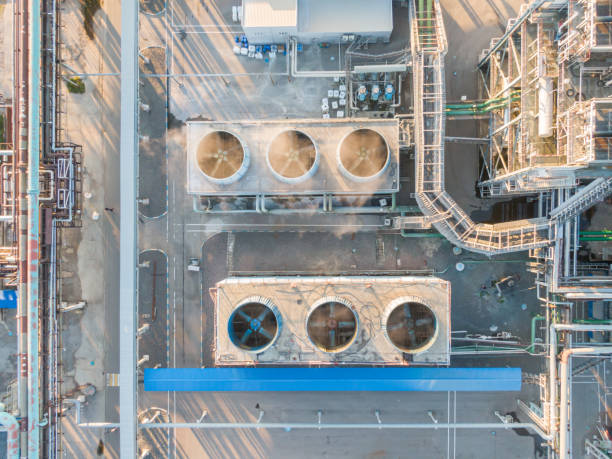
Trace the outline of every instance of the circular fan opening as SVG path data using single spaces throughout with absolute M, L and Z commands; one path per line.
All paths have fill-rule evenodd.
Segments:
M 412 353 L 422 349 L 432 342 L 436 329 L 436 319 L 434 314 L 428 306 L 418 302 L 403 302 L 394 308 L 387 317 L 386 326 L 386 332 L 389 339 L 393 345 L 403 352 Z
M 349 347 L 356 337 L 358 324 L 356 315 L 348 303 L 331 300 L 323 302 L 315 307 L 311 312 L 307 320 L 307 332 L 310 339 L 321 351 L 332 353 L 339 352 Z
M 386 167 L 389 161 L 389 150 L 386 141 L 379 133 L 370 129 L 359 129 L 350 133 L 344 138 L 340 144 L 338 152 L 341 169 L 352 179 L 361 181 L 373 179 L 382 173 Z
M 267 305 L 260 302 L 250 301 L 236 308 L 229 320 L 229 336 L 235 346 L 248 351 L 257 351 L 261 352 L 272 344 L 276 337 L 279 329 L 279 321 L 275 312 L 272 308 Z
M 208 178 L 214 181 L 220 182 L 236 180 L 241 177 L 239 173 L 245 161 L 245 152 L 241 142 L 235 135 L 225 131 L 216 131 L 206 135 L 199 143 L 197 149 L 197 164 L 202 173 Z
M 314 174 L 318 165 L 318 153 L 315 145 L 312 139 L 307 135 L 301 131 L 289 130 L 281 133 L 274 139 L 270 145 L 267 158 L 269 166 L 276 177 L 282 181 L 293 183 L 304 180 Z

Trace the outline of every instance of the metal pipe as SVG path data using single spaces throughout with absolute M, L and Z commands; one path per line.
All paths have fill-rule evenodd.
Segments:
M 16 133 L 14 141 L 18 143 L 17 153 L 13 163 L 16 169 L 15 180 L 15 194 L 18 198 L 17 224 L 18 230 L 18 295 L 17 318 L 18 350 L 19 367 L 18 372 L 18 410 L 22 424 L 20 430 L 20 450 L 25 454 L 28 447 L 28 431 L 27 427 L 28 401 L 28 342 L 27 335 L 28 331 L 27 290 L 27 215 L 26 176 L 28 156 L 28 95 L 29 89 L 27 76 L 29 72 L 28 47 L 28 34 L 29 30 L 28 15 L 28 0 L 20 0 L 15 11 L 17 28 L 16 37 L 15 83 L 18 87 L 18 99 L 19 109 L 15 111 L 15 125 Z
M 28 293 L 28 395 L 29 399 L 28 408 L 28 454 L 32 457 L 39 457 L 40 441 L 39 427 L 40 423 L 39 378 L 39 279 L 39 177 L 40 143 L 40 79 L 41 21 L 40 0 L 29 0 L 30 16 L 30 23 L 29 44 L 30 50 L 29 95 L 29 121 L 28 142 L 29 146 L 28 165 L 28 281 L 27 289 Z
M 204 429 L 284 429 L 288 428 L 295 429 L 394 429 L 495 429 L 528 429 L 533 431 L 546 441 L 552 438 L 533 423 L 442 423 L 416 423 L 412 424 L 408 423 L 400 423 L 396 424 L 386 423 L 382 424 L 374 423 L 357 424 L 351 423 L 328 424 L 324 423 L 259 423 L 255 422 L 245 423 L 209 423 L 204 422 L 200 423 L 155 423 L 139 424 L 139 429 L 166 429 L 173 428 Z
M 570 431 L 568 423 L 570 415 L 569 411 L 571 408 L 568 403 L 568 391 L 571 390 L 568 386 L 570 364 L 572 355 L 589 354 L 599 355 L 612 353 L 612 347 L 599 346 L 601 347 L 592 347 L 565 349 L 561 354 L 560 361 L 560 378 L 561 382 L 560 393 L 560 416 L 559 455 L 560 459 L 567 459 L 572 457 L 572 452 L 568 442 Z M 612 329 L 612 326 L 608 326 L 608 329 Z
M 121 424 L 116 423 L 101 421 L 103 422 L 81 422 L 81 414 L 82 406 L 81 402 L 77 399 L 65 399 L 62 401 L 72 403 L 75 405 L 76 413 L 76 423 L 79 427 L 86 428 L 119 428 Z

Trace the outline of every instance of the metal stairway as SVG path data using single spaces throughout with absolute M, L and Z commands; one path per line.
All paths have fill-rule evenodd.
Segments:
M 475 224 L 444 189 L 444 152 L 445 110 L 444 59 L 447 48 L 446 39 L 439 0 L 432 2 L 433 10 L 427 11 L 417 11 L 415 1 L 411 2 L 411 29 L 413 60 L 413 73 L 415 114 L 416 201 L 430 223 L 453 244 L 477 252 L 489 255 L 530 249 L 544 246 L 550 244 L 552 224 L 546 219 L 522 220 L 514 222 L 491 225 L 485 224 Z

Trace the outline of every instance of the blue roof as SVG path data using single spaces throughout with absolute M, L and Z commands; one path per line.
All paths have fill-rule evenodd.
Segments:
M 394 391 L 521 391 L 521 368 L 458 368 L 370 367 L 288 368 L 165 368 L 154 369 L 148 368 L 144 370 L 144 391 L 211 391 L 215 392 L 234 391 Z

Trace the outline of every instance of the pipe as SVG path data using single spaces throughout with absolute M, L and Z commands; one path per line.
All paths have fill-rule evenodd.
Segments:
M 350 430 L 357 429 L 439 429 L 502 429 L 506 430 L 511 429 L 528 429 L 533 431 L 546 441 L 552 438 L 536 425 L 532 423 L 437 423 L 391 424 L 387 423 L 382 424 L 374 423 L 359 424 L 351 423 L 328 424 L 324 423 L 259 423 L 255 422 L 245 423 L 209 423 L 203 422 L 201 423 L 153 423 L 139 424 L 139 429 L 167 429 L 171 428 L 204 429 L 272 429 L 276 428 L 283 429 L 346 429 Z
M 345 77 L 347 72 L 343 71 L 297 71 L 297 40 L 294 36 L 291 39 L 291 62 L 290 75 L 293 77 L 320 77 L 324 78 Z
M 542 320 L 546 319 L 541 315 L 537 315 L 532 318 L 531 325 L 531 343 L 527 350 L 529 353 L 533 353 L 535 348 L 536 330 L 536 323 L 538 320 Z
M 28 283 L 28 322 L 27 326 L 28 337 L 28 454 L 32 457 L 39 457 L 40 441 L 39 362 L 39 278 L 39 179 L 40 141 L 40 81 L 41 21 L 40 0 L 29 0 L 30 10 L 30 24 L 29 43 L 30 47 L 29 98 L 29 121 L 28 142 L 29 146 L 28 165 Z
M 86 428 L 120 428 L 120 423 L 102 422 L 81 422 L 81 412 L 82 406 L 81 402 L 77 399 L 66 399 L 62 400 L 65 402 L 74 403 L 76 410 L 76 422 L 79 427 Z
M 0 410 L 0 424 L 6 428 L 7 434 L 7 459 L 17 459 L 19 456 L 19 426 L 18 422 L 15 417 L 8 413 Z
M 589 354 L 599 355 L 612 353 L 612 347 L 600 346 L 602 347 L 592 347 L 565 349 L 561 354 L 560 361 L 560 377 L 561 381 L 560 394 L 560 416 L 559 455 L 560 459 L 567 459 L 572 456 L 572 452 L 568 443 L 570 408 L 568 401 L 568 387 L 570 363 L 572 355 Z M 609 331 L 612 326 L 608 326 Z
M 17 155 L 13 157 L 15 170 L 15 193 L 18 197 L 17 223 L 18 233 L 18 297 L 17 318 L 18 352 L 19 367 L 18 372 L 18 412 L 23 424 L 20 428 L 20 449 L 25 456 L 28 449 L 28 428 L 26 430 L 28 409 L 28 341 L 27 278 L 27 215 L 26 176 L 28 156 L 28 97 L 29 88 L 27 76 L 29 72 L 28 45 L 29 47 L 28 35 L 29 31 L 28 14 L 28 0 L 21 0 L 17 3 L 15 11 L 16 37 L 15 83 L 18 89 L 18 99 L 19 109 L 15 111 L 15 142 L 18 143 Z

